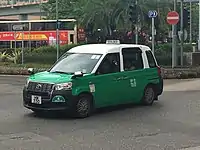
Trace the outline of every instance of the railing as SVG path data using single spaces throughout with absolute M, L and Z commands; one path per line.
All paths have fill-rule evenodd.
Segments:
M 16 1 L 13 5 L 11 1 L 9 5 L 7 1 L 5 1 L 0 3 L 0 7 L 2 8 L 3 7 L 14 7 L 21 6 L 30 5 L 34 5 L 39 4 L 46 3 L 49 1 L 47 0 L 28 0 L 30 1 L 24 0 L 25 1 L 19 0 L 21 1 Z

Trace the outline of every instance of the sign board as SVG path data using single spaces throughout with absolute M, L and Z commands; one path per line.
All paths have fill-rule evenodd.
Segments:
M 169 12 L 167 16 L 167 20 L 168 24 L 172 25 L 176 25 L 179 21 L 179 15 L 176 11 L 173 11 Z
M 120 40 L 108 40 L 107 39 L 106 44 L 120 44 Z
M 24 25 L 13 25 L 12 27 L 14 31 L 22 31 L 24 29 Z
M 18 31 L 14 32 L 14 31 L 12 32 L 0 32 L 0 41 L 23 41 L 21 40 L 28 41 L 45 41 L 50 44 L 56 41 L 56 31 L 24 31 Z M 59 33 L 60 44 L 63 45 L 68 43 L 69 39 L 69 35 L 68 31 L 62 30 L 60 30 Z
M 150 10 L 148 13 L 149 18 L 156 18 L 158 14 L 156 10 Z

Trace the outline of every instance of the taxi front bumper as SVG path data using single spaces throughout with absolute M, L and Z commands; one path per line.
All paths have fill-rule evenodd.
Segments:
M 38 92 L 28 91 L 25 87 L 23 90 L 23 103 L 24 107 L 25 107 L 34 111 L 38 110 L 47 111 L 72 111 L 73 107 L 74 106 L 77 99 L 77 96 L 73 96 L 71 90 L 68 91 L 64 90 L 58 91 L 54 91 L 50 93 L 46 93 Z M 35 104 L 31 102 L 31 96 L 34 95 L 41 96 L 41 99 L 42 103 L 40 104 Z M 63 102 L 54 102 L 52 101 L 55 96 L 61 96 L 63 97 L 65 101 Z

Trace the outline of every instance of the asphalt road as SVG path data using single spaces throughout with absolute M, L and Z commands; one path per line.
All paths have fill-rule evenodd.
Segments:
M 36 117 L 33 113 L 22 106 L 22 87 L 25 81 L 25 77 L 12 77 L 0 76 L 0 150 L 132 150 L 136 149 L 137 150 L 170 150 L 188 148 L 200 146 L 200 91 L 200 80 L 177 80 L 165 81 L 165 91 L 158 102 L 157 102 L 151 107 L 134 106 L 129 108 L 123 108 L 112 111 L 102 111 L 86 119 L 80 119 L 66 118 L 59 116 L 52 116 Z

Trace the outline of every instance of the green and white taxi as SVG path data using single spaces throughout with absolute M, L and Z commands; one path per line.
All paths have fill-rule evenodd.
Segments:
M 133 103 L 141 103 L 145 105 L 152 105 L 155 100 L 158 100 L 158 96 L 162 95 L 163 89 L 163 80 L 161 74 L 161 70 L 157 63 L 157 62 L 149 47 L 144 45 L 122 44 L 116 41 L 107 41 L 107 44 L 89 44 L 75 47 L 71 49 L 63 55 L 60 58 L 49 70 L 42 72 L 34 73 L 34 69 L 29 69 L 30 76 L 28 78 L 23 90 L 23 103 L 25 107 L 37 113 L 40 113 L 46 111 L 61 111 L 75 115 L 78 117 L 84 118 L 90 116 L 96 108 L 100 108 L 110 106 Z

